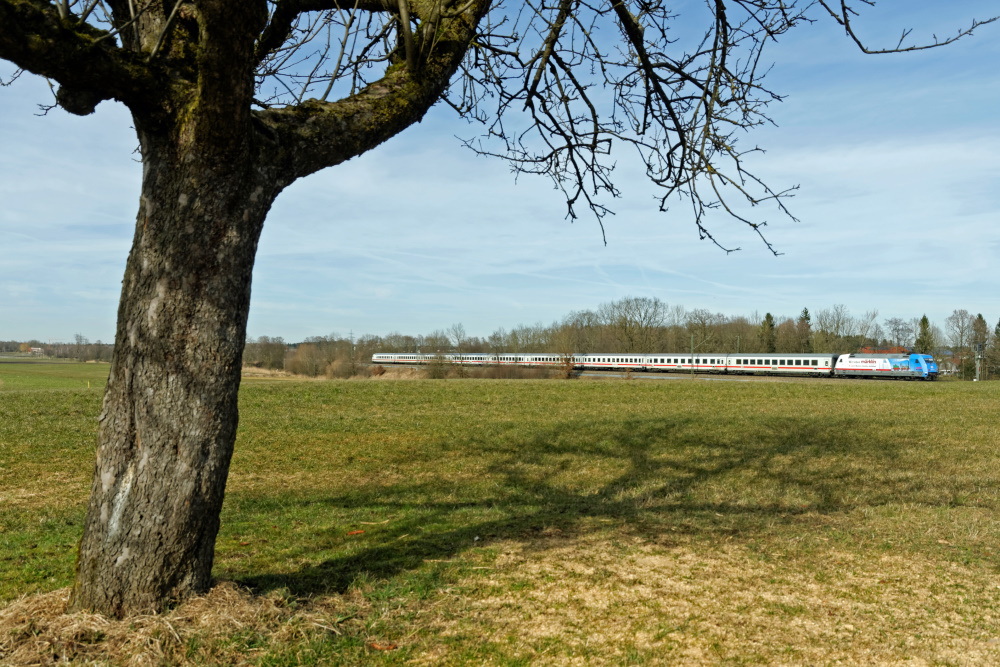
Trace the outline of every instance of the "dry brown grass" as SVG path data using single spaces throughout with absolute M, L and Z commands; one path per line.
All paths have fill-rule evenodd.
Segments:
M 25 597 L 0 610 L 0 665 L 112 664 L 130 666 L 173 664 L 197 665 L 206 664 L 242 665 L 255 663 L 261 654 L 273 647 L 331 634 L 340 635 L 355 620 L 356 613 L 344 614 L 348 604 L 355 610 L 365 602 L 358 596 L 333 596 L 297 603 L 279 595 L 256 596 L 230 583 L 222 583 L 204 596 L 192 599 L 168 613 L 135 616 L 124 620 L 110 620 L 98 614 L 84 613 L 65 614 L 70 588 Z M 262 638 L 259 646 L 250 647 L 256 638 Z
M 532 544 L 505 543 L 489 578 L 466 582 L 479 588 L 480 594 L 468 600 L 462 612 L 434 619 L 440 636 L 482 635 L 482 641 L 510 646 L 509 638 L 518 638 L 517 656 L 534 664 L 778 664 L 977 665 L 1000 664 L 1000 647 L 995 610 L 1000 598 L 1000 586 L 977 577 L 975 570 L 952 565 L 943 571 L 939 559 L 893 555 L 869 558 L 833 547 L 809 554 L 809 566 L 804 568 L 801 555 L 793 552 L 762 554 L 744 544 L 728 544 L 713 550 L 670 539 L 655 543 L 635 538 L 608 541 L 587 536 L 562 537 L 550 529 L 550 535 Z M 439 648 L 423 655 L 423 663 L 456 662 Z
M 383 373 L 377 375 L 373 375 L 371 379 L 378 380 L 416 380 L 425 379 L 426 375 L 419 369 L 404 367 L 386 367 Z
M 253 367 L 254 366 L 243 366 L 241 371 L 244 378 L 289 378 L 298 377 L 287 371 L 281 370 Z
M 591 664 L 978 665 L 1000 664 L 996 613 L 1000 587 L 969 568 L 929 556 L 862 553 L 824 545 L 821 534 L 804 537 L 808 545 L 727 543 L 710 550 L 682 535 L 669 534 L 656 541 L 629 535 L 626 531 L 581 531 L 568 534 L 550 526 L 531 539 L 501 541 L 467 558 L 486 565 L 469 568 L 458 583 L 422 600 L 396 600 L 384 607 L 367 599 L 364 587 L 297 600 L 275 593 L 258 597 L 227 582 L 167 613 L 114 621 L 92 614 L 63 614 L 69 589 L 22 598 L 0 612 L 0 665 L 90 664 L 145 665 L 253 664 L 276 648 L 307 645 L 330 635 L 352 634 L 363 638 L 365 655 L 373 659 L 396 644 L 367 633 L 374 617 L 406 617 L 409 637 L 398 645 L 409 664 L 436 665 L 519 661 L 535 665 Z M 469 654 L 470 639 L 480 648 Z

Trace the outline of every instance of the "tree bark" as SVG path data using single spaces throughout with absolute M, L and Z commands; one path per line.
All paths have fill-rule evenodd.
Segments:
M 161 609 L 166 602 L 208 590 L 227 474 L 238 424 L 237 398 L 255 251 L 266 214 L 279 187 L 252 164 L 246 149 L 220 153 L 177 149 L 184 141 L 176 137 L 161 138 L 140 131 L 144 168 L 142 191 L 133 244 L 124 275 L 113 358 L 100 421 L 97 459 L 71 603 L 73 609 L 94 609 L 113 615 Z

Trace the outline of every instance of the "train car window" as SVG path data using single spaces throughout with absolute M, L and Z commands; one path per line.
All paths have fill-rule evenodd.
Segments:
M 818 360 L 814 360 L 816 359 L 812 360 L 812 366 L 818 366 Z

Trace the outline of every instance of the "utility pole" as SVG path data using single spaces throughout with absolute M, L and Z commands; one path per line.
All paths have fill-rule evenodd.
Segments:
M 691 342 L 691 356 L 690 360 L 691 368 L 691 377 L 692 381 L 695 377 L 694 356 L 695 347 L 694 346 L 694 335 L 692 334 L 690 338 Z
M 982 373 L 984 358 L 984 343 L 980 342 L 976 344 L 975 357 L 975 363 L 976 367 L 975 372 L 975 381 L 982 381 Z

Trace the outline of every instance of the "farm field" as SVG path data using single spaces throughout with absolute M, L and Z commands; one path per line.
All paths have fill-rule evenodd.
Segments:
M 241 391 L 241 422 L 216 551 L 216 589 L 163 615 L 119 623 L 86 614 L 62 617 L 92 472 L 96 423 L 107 365 L 70 364 L 60 371 L 0 365 L 0 664 L 102 661 L 114 664 L 861 664 L 976 665 L 1000 663 L 1000 429 L 997 418 L 1000 383 L 591 381 L 405 380 L 310 381 L 245 379 Z

